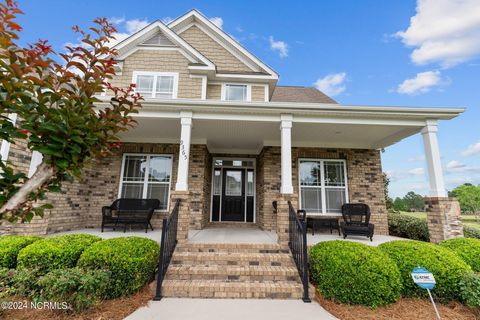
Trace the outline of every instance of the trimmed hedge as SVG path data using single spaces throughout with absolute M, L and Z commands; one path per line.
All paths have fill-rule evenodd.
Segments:
M 362 304 L 372 307 L 384 305 L 397 301 L 400 297 L 401 285 L 400 273 L 396 265 L 387 255 L 377 248 L 362 244 L 348 241 L 336 241 L 319 242 L 310 249 L 310 263 L 311 277 L 318 286 L 318 290 L 326 298 L 349 304 Z
M 480 272 L 480 239 L 466 238 L 456 238 L 443 241 L 440 244 L 440 246 L 447 248 L 453 251 L 462 258 L 464 262 L 468 264 L 475 272 Z
M 17 264 L 17 257 L 20 251 L 20 250 L 36 241 L 42 238 L 35 236 L 2 236 L 0 239 L 0 268 L 15 268 Z
M 111 280 L 108 291 L 108 297 L 112 298 L 132 293 L 140 288 L 151 279 L 158 263 L 159 249 L 159 245 L 154 241 L 149 239 L 138 237 L 125 237 L 105 240 L 96 243 L 82 253 L 78 266 L 89 269 L 97 269 L 106 270 L 111 272 Z
M 43 301 L 60 301 L 65 302 L 77 312 L 85 310 L 97 304 L 106 294 L 107 287 L 110 280 L 110 274 L 102 270 L 84 270 L 78 267 L 69 269 L 60 269 L 54 270 L 39 279 L 37 283 L 41 289 L 39 296 Z M 68 309 L 64 311 L 70 311 Z
M 464 225 L 463 227 L 464 233 L 464 237 L 469 238 L 473 238 L 480 239 L 480 232 L 478 229 L 470 227 L 471 226 Z
M 35 242 L 21 250 L 17 259 L 19 267 L 37 269 L 41 274 L 45 274 L 52 270 L 58 269 L 71 268 L 75 266 L 83 251 L 94 243 L 99 241 L 102 239 L 96 236 L 85 234 L 71 234 L 46 238 Z
M 408 297 L 418 297 L 427 295 L 426 290 L 420 289 L 413 281 L 411 275 L 412 270 L 419 265 L 427 269 L 432 272 L 436 280 L 436 287 L 431 291 L 445 302 L 458 298 L 459 294 L 459 281 L 467 274 L 472 272 L 471 268 L 455 254 L 448 249 L 442 247 L 434 244 L 417 241 L 406 241 L 399 240 L 381 244 L 378 248 L 388 254 L 396 263 L 401 273 L 403 284 L 402 295 Z
M 472 273 L 467 275 L 461 280 L 459 285 L 460 291 L 459 300 L 466 305 L 473 308 L 480 308 L 480 274 L 476 273 Z
M 429 233 L 427 221 L 424 219 L 409 216 L 397 213 L 388 213 L 388 219 L 389 235 L 396 236 L 409 239 L 422 241 L 429 242 Z

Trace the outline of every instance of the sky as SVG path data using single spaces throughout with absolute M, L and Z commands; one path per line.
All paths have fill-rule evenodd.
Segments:
M 350 105 L 442 107 L 467 107 L 466 112 L 454 120 L 440 122 L 438 135 L 447 190 L 466 182 L 480 185 L 480 0 L 382 0 L 290 1 L 181 1 L 106 1 L 55 1 L 51 0 L 33 1 L 20 0 L 19 4 L 25 14 L 19 19 L 23 27 L 21 41 L 31 43 L 39 39 L 47 39 L 57 51 L 62 51 L 66 44 L 79 42 L 70 29 L 74 24 L 87 28 L 95 17 L 107 17 L 117 26 L 119 38 L 125 37 L 157 19 L 168 22 L 190 10 L 196 8 L 280 74 L 279 85 L 315 86 L 342 104 Z M 390 195 L 396 197 L 411 191 L 424 195 L 428 195 L 428 181 L 421 134 L 417 134 L 385 149 L 382 155 L 383 169 L 391 178 Z

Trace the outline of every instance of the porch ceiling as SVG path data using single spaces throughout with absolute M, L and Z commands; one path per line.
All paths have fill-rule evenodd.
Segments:
M 299 147 L 356 148 L 360 149 L 383 148 L 420 131 L 423 126 L 381 124 L 343 123 L 321 123 L 299 122 L 294 121 L 292 129 L 292 147 Z M 223 153 L 256 154 L 260 152 L 263 146 L 280 146 L 280 133 L 279 122 L 212 119 L 193 119 L 192 144 L 206 144 L 212 153 Z M 128 142 L 175 143 L 179 143 L 180 129 L 180 119 L 139 117 L 137 126 L 121 136 L 123 141 Z

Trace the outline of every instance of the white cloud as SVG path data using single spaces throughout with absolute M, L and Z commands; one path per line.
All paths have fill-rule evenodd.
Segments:
M 453 161 L 448 162 L 446 168 L 447 172 L 453 173 L 454 172 L 465 172 L 476 173 L 480 172 L 480 167 L 476 167 L 467 165 L 461 162 L 456 160 L 451 160 Z
M 423 65 L 434 62 L 438 62 L 444 67 L 450 67 L 470 59 L 480 54 L 480 2 L 477 0 L 417 0 L 416 15 L 411 18 L 409 27 L 404 31 L 397 32 L 396 36 L 400 37 L 405 45 L 414 49 L 411 55 L 411 60 L 418 65 Z
M 424 172 L 424 168 L 420 167 L 416 168 L 415 168 L 408 171 L 408 174 L 415 176 L 420 176 L 424 175 L 425 171 Z
M 125 22 L 125 18 L 123 17 L 112 17 L 108 19 L 110 23 L 114 24 L 115 25 L 119 25 Z
M 476 143 L 468 146 L 467 149 L 462 152 L 462 155 L 465 156 L 470 156 L 478 154 L 480 154 L 480 141 Z
M 419 73 L 413 78 L 404 80 L 397 88 L 397 92 L 401 94 L 416 95 L 421 93 L 425 93 L 431 90 L 431 88 L 437 86 L 446 85 L 448 82 L 442 79 L 441 76 L 440 71 L 428 71 Z
M 288 44 L 283 41 L 275 41 L 272 35 L 271 37 L 270 35 L 269 40 L 270 44 L 270 48 L 275 51 L 278 51 L 281 58 L 284 58 L 288 56 Z
M 425 161 L 425 155 L 417 155 L 419 156 L 412 157 L 407 160 L 410 162 L 414 162 Z
M 127 33 L 132 34 L 142 29 L 148 25 L 150 23 L 146 20 L 136 19 L 131 19 L 133 20 L 128 20 L 125 22 L 125 26 Z
M 209 19 L 209 20 L 219 28 L 222 29 L 223 25 L 223 23 L 224 23 L 222 18 L 220 17 L 213 17 Z
M 346 90 L 346 87 L 344 83 L 347 75 L 344 71 L 339 73 L 329 74 L 322 78 L 320 78 L 313 84 L 316 88 L 324 93 L 329 96 L 335 96 L 340 94 Z
M 467 167 L 464 163 L 455 160 L 451 160 L 453 161 L 448 162 L 446 167 L 447 171 L 452 172 L 461 172 L 465 171 Z

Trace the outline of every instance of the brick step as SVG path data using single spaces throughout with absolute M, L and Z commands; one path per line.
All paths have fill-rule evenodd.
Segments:
M 162 295 L 166 297 L 214 298 L 254 298 L 277 299 L 302 299 L 303 289 L 301 283 L 290 281 L 279 282 L 267 281 L 261 281 L 227 282 L 219 280 L 164 280 L 162 288 Z
M 254 253 L 290 253 L 288 246 L 281 246 L 277 244 L 227 244 L 205 243 L 189 243 L 177 246 L 176 251 L 179 252 L 229 252 L 233 253 L 237 252 Z
M 281 253 L 248 253 L 238 252 L 234 253 L 226 252 L 178 252 L 176 251 L 172 258 L 171 265 L 220 265 L 224 266 L 228 265 L 237 266 L 237 265 L 244 266 L 248 265 L 255 266 L 286 266 L 290 267 L 293 266 L 293 260 L 289 254 Z
M 209 265 L 172 265 L 168 268 L 167 279 L 172 280 L 220 280 L 229 282 L 248 281 L 272 281 L 276 282 L 281 281 L 294 281 L 299 282 L 300 280 L 297 269 L 294 267 L 254 266 L 231 266 Z

